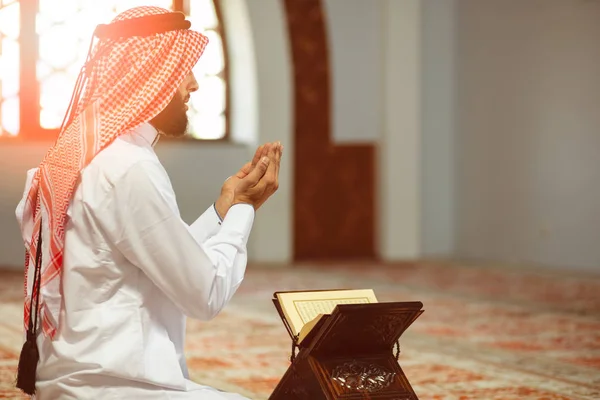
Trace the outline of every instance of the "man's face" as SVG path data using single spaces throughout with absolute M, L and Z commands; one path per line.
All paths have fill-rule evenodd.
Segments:
M 180 137 L 185 135 L 187 130 L 188 122 L 187 112 L 188 108 L 187 103 L 192 92 L 198 90 L 198 84 L 193 73 L 191 71 L 179 87 L 174 96 L 167 106 L 150 122 L 155 128 L 167 136 L 176 137 Z

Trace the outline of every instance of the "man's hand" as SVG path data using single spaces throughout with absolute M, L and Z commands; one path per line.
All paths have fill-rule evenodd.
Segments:
M 283 147 L 279 143 L 275 143 L 267 148 L 267 155 L 260 158 L 258 162 L 254 168 L 245 178 L 241 179 L 234 192 L 234 197 L 232 205 L 240 203 L 250 204 L 257 210 L 273 194 L 278 190 L 278 176 Z
M 275 149 L 272 155 L 275 159 L 275 154 L 279 153 L 279 160 L 281 157 L 284 146 L 279 143 L 268 143 L 258 147 L 251 162 L 246 163 L 236 174 L 228 178 L 223 185 L 219 199 L 216 201 L 215 206 L 221 218 L 224 218 L 229 209 L 233 203 L 234 199 L 235 191 L 241 181 L 245 178 L 254 170 L 256 166 L 263 157 L 268 157 L 272 148 Z M 274 158 L 272 161 L 276 161 Z M 262 205 L 263 201 L 259 206 Z

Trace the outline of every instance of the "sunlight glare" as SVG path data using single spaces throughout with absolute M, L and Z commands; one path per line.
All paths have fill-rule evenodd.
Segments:
M 72 76 L 65 73 L 54 73 L 42 82 L 40 90 L 40 104 L 41 108 L 40 117 L 40 123 L 43 128 L 48 129 L 52 129 L 60 126 L 70 99 L 74 84 Z
M 208 37 L 209 41 L 203 54 L 194 69 L 194 73 L 201 75 L 216 75 L 223 71 L 224 67 L 223 44 L 220 35 L 213 30 L 208 30 L 203 33 Z
M 3 98 L 6 98 L 17 95 L 19 90 L 19 46 L 17 42 L 8 38 L 5 38 L 1 40 L 0 48 L 2 52 L 0 55 L 0 79 L 2 83 L 2 90 L 0 94 Z
M 191 96 L 192 107 L 197 111 L 203 113 L 220 114 L 224 112 L 226 107 L 226 86 L 223 80 L 217 76 L 209 76 L 199 81 L 200 90 L 199 90 Z
M 41 60 L 38 60 L 37 67 L 37 77 L 38 81 L 42 81 L 52 73 L 52 68 L 46 64 L 46 63 Z
M 74 17 L 77 13 L 79 8 L 79 1 L 75 0 L 38 0 L 39 7 L 38 20 L 43 21 L 42 26 L 45 22 L 49 25 L 62 22 Z
M 39 11 L 36 21 L 36 29 L 39 36 L 39 60 L 37 64 L 37 76 L 40 81 L 40 125 L 47 130 L 59 128 L 66 111 L 76 80 L 87 54 L 89 44 L 95 27 L 101 23 L 108 23 L 119 13 L 136 6 L 147 5 L 172 9 L 172 0 L 39 0 Z M 225 113 L 227 101 L 226 83 L 219 75 L 225 70 L 225 60 L 222 40 L 217 30 L 219 24 L 213 0 L 192 0 L 190 6 L 192 29 L 200 31 L 209 36 L 209 44 L 199 62 L 194 68 L 201 89 L 192 95 L 190 111 L 190 130 L 194 132 L 193 137 L 204 139 L 219 139 L 225 135 Z M 2 29 L 18 33 L 18 18 L 11 16 L 9 21 L 17 21 L 17 26 L 7 27 L 1 22 Z M 2 88 L 14 92 L 14 87 Z
M 5 130 L 9 135 L 14 136 L 18 135 L 19 129 L 19 101 L 18 97 L 12 97 L 12 98 L 4 100 L 1 107 L 0 121 L 2 121 L 2 130 Z
M 17 2 L 4 7 L 0 9 L 0 34 L 14 39 L 18 38 L 20 29 L 20 4 Z
M 0 8 L 0 136 L 7 134 L 13 136 L 17 135 L 19 131 L 20 118 L 19 111 L 19 86 L 20 72 L 19 68 L 20 62 L 20 51 L 18 40 L 20 29 L 20 3 L 5 0 Z
M 171 0 L 116 0 L 110 1 L 86 0 L 40 0 L 40 5 L 36 28 L 39 35 L 39 58 L 37 76 L 41 80 L 40 91 L 40 125 L 46 129 L 59 128 L 65 113 L 78 75 L 85 60 L 94 29 L 99 23 L 108 23 L 119 13 L 129 8 L 141 5 L 153 5 L 167 8 L 171 8 Z M 60 7 L 55 4 L 59 1 Z
M 150 0 L 152 1 L 144 0 L 120 0 L 118 1 L 114 1 L 115 6 L 114 6 L 117 13 L 121 13 L 121 12 L 131 8 L 142 6 L 155 6 L 167 9 L 172 9 L 172 0 Z M 192 1 L 198 1 L 194 0 Z
M 57 25 L 50 28 L 41 35 L 39 41 L 40 44 L 39 51 L 40 58 L 49 66 L 55 69 L 63 69 L 67 67 L 75 61 L 77 54 L 72 50 L 78 48 L 78 39 L 68 27 L 63 24 Z
M 224 115 L 219 115 L 199 113 L 191 117 L 191 124 L 195 129 L 191 132 L 191 136 L 198 139 L 202 139 L 213 140 L 222 138 L 225 134 L 225 119 Z
M 218 25 L 218 19 L 214 5 L 213 0 L 195 0 L 190 3 L 190 12 L 191 16 L 189 18 L 192 23 L 192 29 L 198 29 L 200 26 L 203 29 L 215 29 Z

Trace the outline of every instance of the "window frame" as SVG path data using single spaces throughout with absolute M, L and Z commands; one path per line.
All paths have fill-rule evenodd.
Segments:
M 41 126 L 39 117 L 40 113 L 39 99 L 40 93 L 40 83 L 37 78 L 37 64 L 39 57 L 39 40 L 36 30 L 36 18 L 38 11 L 38 0 L 18 0 L 20 11 L 19 54 L 20 71 L 19 76 L 19 133 L 14 136 L 5 134 L 0 136 L 0 143 L 7 142 L 55 142 L 60 132 L 60 129 L 46 129 Z M 229 58 L 226 34 L 223 23 L 221 4 L 220 0 L 212 0 L 217 18 L 218 24 L 215 30 L 221 38 L 224 64 L 223 70 L 218 76 L 222 77 L 225 87 L 225 110 L 223 114 L 225 121 L 225 133 L 223 137 L 216 139 L 208 139 L 196 138 L 189 135 L 179 138 L 165 137 L 161 139 L 171 142 L 220 143 L 230 142 L 230 121 L 231 89 L 229 82 Z M 172 10 L 184 12 L 188 17 L 190 13 L 189 2 L 194 0 L 172 0 Z M 37 115 L 37 118 L 30 118 L 31 115 Z

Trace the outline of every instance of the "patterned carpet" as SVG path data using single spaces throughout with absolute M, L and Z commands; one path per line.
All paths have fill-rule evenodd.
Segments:
M 208 323 L 190 322 L 187 348 L 190 370 L 194 380 L 238 393 L 257 400 L 266 399 L 288 366 L 290 341 L 270 300 L 274 291 L 328 288 L 373 288 L 381 301 L 423 301 L 426 312 L 403 335 L 400 362 L 420 399 L 468 400 L 473 399 L 493 400 L 498 399 L 539 400 L 600 399 L 600 277 L 545 271 L 485 268 L 436 264 L 424 264 L 416 266 L 380 267 L 370 266 L 275 269 L 250 268 L 246 280 L 230 305 L 214 320 Z M 20 399 L 12 387 L 20 344 L 21 290 L 20 274 L 2 273 L 0 279 L 0 398 Z

